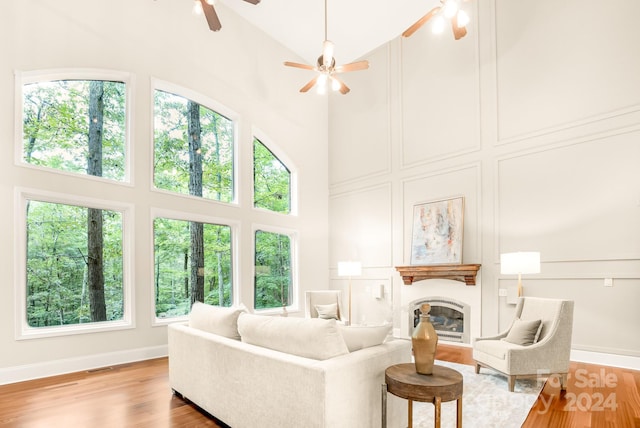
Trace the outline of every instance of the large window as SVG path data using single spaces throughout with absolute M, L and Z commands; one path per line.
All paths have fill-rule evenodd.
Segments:
M 154 181 L 156 188 L 179 193 L 225 202 L 232 202 L 234 198 L 234 124 L 232 120 L 190 99 L 157 89 L 154 94 Z
M 123 182 L 126 178 L 125 145 L 126 125 L 125 103 L 126 99 L 125 83 L 113 81 L 95 80 L 55 80 L 27 83 L 22 86 L 23 104 L 22 162 L 32 165 L 50 168 L 73 173 L 102 177 Z
M 255 291 L 254 308 L 259 309 L 277 308 L 291 305 L 292 301 L 293 282 L 292 273 L 292 240 L 290 235 L 262 230 L 256 230 L 255 235 L 255 277 L 254 281 Z
M 281 213 L 290 213 L 291 175 L 287 167 L 258 139 L 254 139 L 253 147 L 254 153 L 254 206 Z
M 123 327 L 130 325 L 130 309 L 127 264 L 124 252 L 126 239 L 124 235 L 126 213 L 130 208 L 113 204 L 75 199 L 62 194 L 52 198 L 47 194 L 20 192 L 21 207 L 24 213 L 24 222 L 22 228 L 24 247 L 17 250 L 24 257 L 19 263 L 24 265 L 25 283 L 18 295 L 23 305 L 18 312 L 21 319 L 22 331 L 24 337 L 75 332 L 82 326 L 81 330 Z
M 154 218 L 154 257 L 155 271 L 154 280 L 156 317 L 162 319 L 187 315 L 193 302 L 197 300 L 213 305 L 229 306 L 233 303 L 232 286 L 232 260 L 231 227 L 227 225 L 214 224 L 165 218 Z

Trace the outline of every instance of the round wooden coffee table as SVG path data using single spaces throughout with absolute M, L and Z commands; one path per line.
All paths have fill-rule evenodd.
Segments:
M 441 428 L 441 403 L 450 401 L 457 400 L 457 427 L 462 428 L 462 407 L 463 379 L 462 374 L 453 369 L 438 365 L 434 365 L 432 375 L 417 374 L 414 363 L 405 363 L 388 367 L 385 372 L 386 391 L 394 395 L 408 400 L 408 427 L 412 428 L 413 416 L 413 401 L 430 402 L 434 404 L 435 410 L 435 428 Z

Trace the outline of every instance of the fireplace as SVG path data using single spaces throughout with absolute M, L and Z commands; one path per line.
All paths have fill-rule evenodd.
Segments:
M 443 297 L 424 297 L 409 303 L 409 336 L 411 336 L 420 319 L 420 308 L 422 304 L 427 303 L 431 305 L 430 316 L 430 320 L 435 329 L 439 339 L 451 342 L 470 343 L 470 306 L 463 302 L 454 299 Z

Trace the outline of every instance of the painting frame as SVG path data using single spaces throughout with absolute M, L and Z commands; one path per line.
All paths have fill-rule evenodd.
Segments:
M 433 265 L 462 264 L 463 241 L 464 235 L 464 196 L 456 196 L 448 198 L 430 201 L 414 205 L 412 216 L 411 254 L 410 265 Z

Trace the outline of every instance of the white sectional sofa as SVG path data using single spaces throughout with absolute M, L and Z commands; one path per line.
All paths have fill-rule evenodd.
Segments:
M 232 428 L 278 427 L 372 428 L 381 427 L 381 386 L 384 381 L 384 371 L 388 366 L 411 361 L 411 343 L 405 340 L 383 340 L 388 329 L 374 328 L 344 327 L 332 320 L 272 317 L 249 314 L 238 308 L 219 308 L 195 303 L 189 323 L 169 325 L 168 333 L 170 385 L 172 389 Z M 406 402 L 389 394 L 387 400 L 387 427 L 405 427 L 407 423 Z

